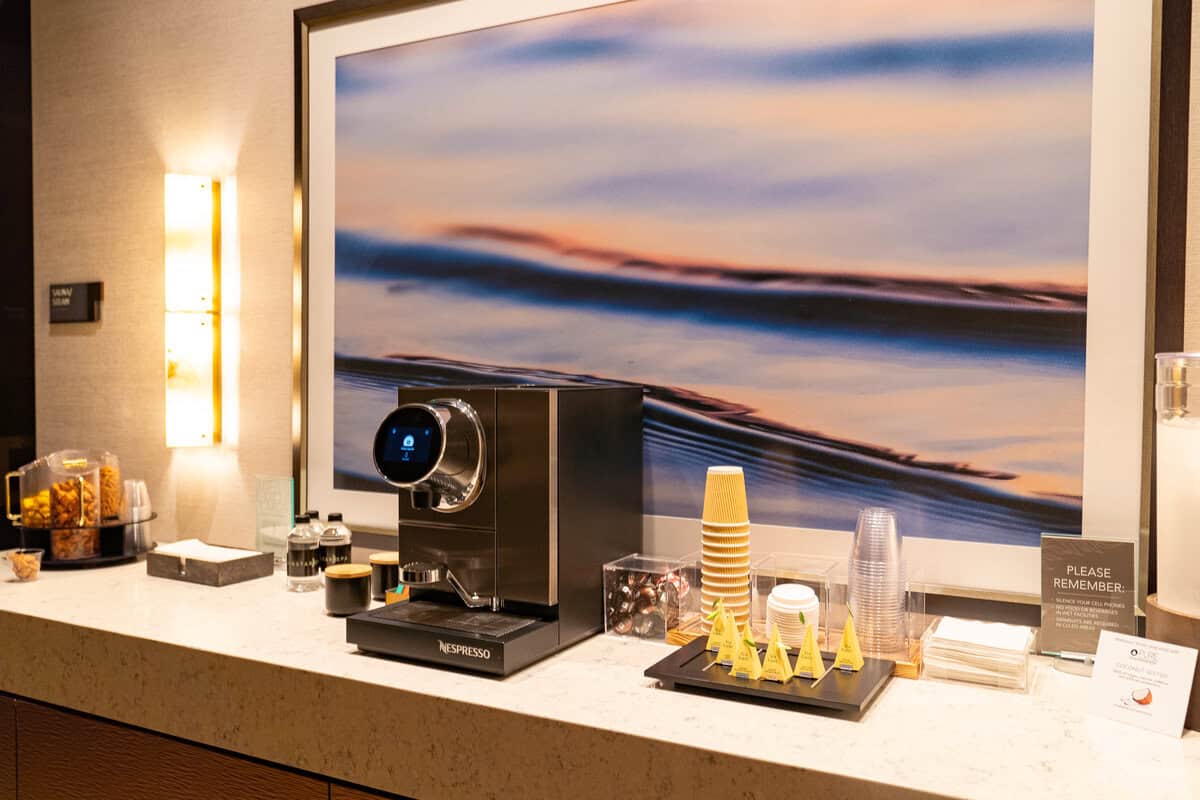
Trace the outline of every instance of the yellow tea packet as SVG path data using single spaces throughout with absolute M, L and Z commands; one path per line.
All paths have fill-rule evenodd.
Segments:
M 734 677 L 758 680 L 762 677 L 762 665 L 760 661 L 758 651 L 753 639 L 749 621 L 747 620 L 738 642 L 737 650 L 730 675 Z
M 859 671 L 863 666 L 864 660 L 855 630 L 852 614 L 848 614 L 842 637 L 833 667 L 845 671 Z
M 816 641 L 813 625 L 807 625 L 805 635 L 794 670 L 794 676 L 816 679 L 821 678 L 825 673 L 825 665 Z
M 706 649 L 710 651 L 719 653 L 725 626 L 725 615 L 723 603 L 723 599 L 719 598 L 715 602 L 712 612 L 706 617 L 712 623 L 709 636 L 708 637 Z
M 763 661 L 761 679 L 785 683 L 793 677 L 793 673 L 787 651 L 787 646 L 780 640 L 777 625 L 772 625 L 769 639 Z
M 725 617 L 722 628 L 722 634 L 717 656 L 717 660 L 723 665 L 728 666 L 733 664 L 738 648 L 739 634 L 735 618 L 731 612 L 725 610 Z

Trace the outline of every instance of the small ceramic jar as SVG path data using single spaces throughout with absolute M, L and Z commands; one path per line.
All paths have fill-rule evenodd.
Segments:
M 399 583 L 399 560 L 398 553 L 392 552 L 372 553 L 369 557 L 371 569 L 371 591 L 372 599 L 379 601 L 385 601 L 387 592 L 396 590 Z
M 371 600 L 370 584 L 372 571 L 370 566 L 359 564 L 335 564 L 325 570 L 325 603 L 327 613 L 334 616 L 346 616 L 367 611 Z

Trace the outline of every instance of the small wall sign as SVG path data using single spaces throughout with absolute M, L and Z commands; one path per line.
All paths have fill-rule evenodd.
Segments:
M 1041 545 L 1041 606 L 1042 622 L 1039 648 L 1043 653 L 1062 654 L 1094 654 L 1102 631 L 1107 630 L 1127 634 L 1136 634 L 1135 585 L 1135 542 L 1043 534 Z
M 49 289 L 50 311 L 50 320 L 51 324 L 62 323 L 93 322 L 100 320 L 100 301 L 102 300 L 103 286 L 102 282 L 91 282 L 89 283 L 51 284 Z

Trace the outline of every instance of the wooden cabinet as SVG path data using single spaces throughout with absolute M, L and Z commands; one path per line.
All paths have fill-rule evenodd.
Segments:
M 322 778 L 309 776 L 172 738 L 6 696 L 0 694 L 0 800 L 111 800 L 211 800 L 397 800 L 397 796 L 333 784 Z
M 17 760 L 15 702 L 11 697 L 0 695 L 0 800 L 16 800 L 16 764 Z
M 24 701 L 16 701 L 18 800 L 111 800 L 207 800 L 218 797 L 228 800 L 327 800 L 331 789 L 328 782 L 169 738 Z M 9 800 L 3 791 L 5 773 L 0 765 L 0 799 Z M 0 729 L 5 717 L 0 709 Z

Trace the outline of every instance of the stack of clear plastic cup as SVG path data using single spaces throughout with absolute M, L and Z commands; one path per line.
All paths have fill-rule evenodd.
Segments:
M 149 524 L 145 522 L 153 515 L 147 484 L 142 480 L 124 480 L 124 495 L 129 523 L 125 527 L 125 552 L 146 553 L 154 547 L 150 539 Z
M 864 653 L 886 656 L 903 654 L 906 642 L 906 580 L 901 541 L 894 512 L 886 508 L 867 508 L 860 512 L 848 563 L 849 603 L 860 645 Z

